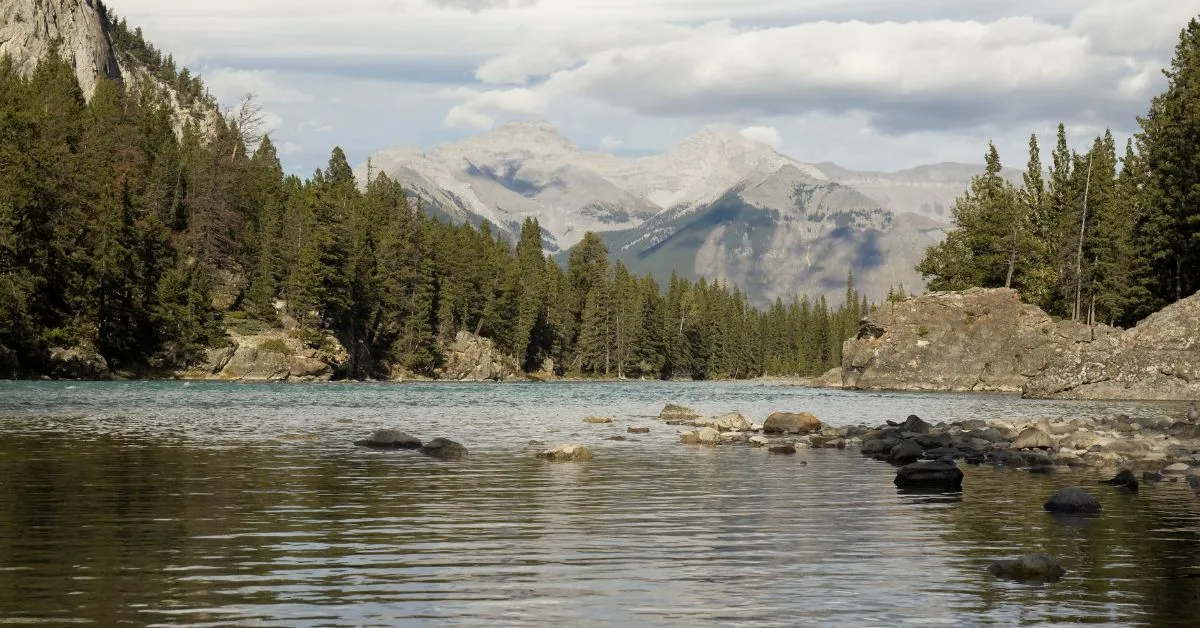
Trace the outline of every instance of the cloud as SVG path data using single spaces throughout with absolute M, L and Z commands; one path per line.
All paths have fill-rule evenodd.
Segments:
M 782 144 L 782 138 L 780 133 L 775 127 L 769 126 L 753 126 L 742 129 L 740 132 L 742 136 L 750 140 L 767 145 L 775 149 L 779 149 Z
M 444 8 L 465 10 L 472 12 L 478 12 L 490 9 L 522 8 L 536 5 L 538 0 L 427 0 L 430 4 Z
M 606 135 L 601 139 L 600 144 L 601 149 L 605 151 L 611 151 L 621 146 L 624 142 L 611 135 Z
M 460 94 L 469 96 L 464 104 L 453 107 L 447 115 L 444 123 L 447 127 L 478 130 L 490 128 L 494 123 L 494 114 L 507 114 L 521 116 L 539 116 L 546 111 L 548 101 L 544 93 L 524 88 L 478 92 L 467 89 L 452 90 L 444 93 L 451 95 Z

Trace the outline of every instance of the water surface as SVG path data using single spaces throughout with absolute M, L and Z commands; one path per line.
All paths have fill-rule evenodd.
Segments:
M 1185 485 L 1168 483 L 1132 495 L 1089 485 L 1106 509 L 1098 518 L 1061 521 L 1042 513 L 1040 503 L 1059 486 L 1096 480 L 1086 475 L 1033 476 L 1017 471 L 969 468 L 962 495 L 900 495 L 891 484 L 895 469 L 848 451 L 804 451 L 792 458 L 741 447 L 695 448 L 677 444 L 676 429 L 649 419 L 667 402 L 684 403 L 709 414 L 738 409 L 757 422 L 774 410 L 810 410 L 831 424 L 883 422 L 916 413 L 928 420 L 1182 414 L 1182 404 L 1040 402 L 999 395 L 877 394 L 802 389 L 767 384 L 585 383 L 526 385 L 260 385 L 141 382 L 133 383 L 0 383 L 0 624 L 348 626 L 372 625 L 773 626 L 812 625 L 1197 625 L 1200 614 L 1200 503 Z M 409 452 L 368 452 L 348 445 L 377 427 L 398 427 L 423 438 L 452 437 L 471 448 L 461 463 L 440 463 Z M 1048 550 L 1071 571 L 1060 583 L 1038 587 L 996 580 L 984 571 L 991 559 Z M 529 440 L 590 445 L 598 457 L 586 464 L 553 465 L 534 460 Z M 653 433 L 627 442 L 606 441 L 630 425 L 649 425 Z M 588 413 L 615 416 L 611 427 L 581 424 Z

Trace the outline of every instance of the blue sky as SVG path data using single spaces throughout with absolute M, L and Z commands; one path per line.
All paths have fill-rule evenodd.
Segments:
M 511 119 L 546 118 L 581 146 L 626 154 L 660 152 L 708 124 L 735 124 L 793 157 L 808 162 L 833 161 L 850 168 L 890 170 L 939 161 L 981 162 L 987 140 L 995 140 L 1007 165 L 1022 167 L 1029 132 L 1048 137 L 1061 119 L 1080 142 L 1110 127 L 1122 139 L 1135 129 L 1135 119 L 1164 84 L 1160 70 L 1169 62 L 1180 29 L 1200 12 L 1194 0 L 562 0 L 208 0 L 201 2 L 110 0 L 111 9 L 143 29 L 151 41 L 201 73 L 220 102 L 231 106 L 247 91 L 259 96 L 288 170 L 305 173 L 323 165 L 333 145 L 341 145 L 356 163 L 379 149 L 400 145 L 428 148 Z

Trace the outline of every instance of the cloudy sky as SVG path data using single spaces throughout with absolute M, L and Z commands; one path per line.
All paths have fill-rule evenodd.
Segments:
M 832 161 L 855 169 L 894 169 L 941 161 L 981 162 L 987 140 L 995 140 L 1008 166 L 1022 166 L 1028 133 L 1050 134 L 1061 119 L 1076 138 L 1090 137 L 1109 127 L 1124 138 L 1164 83 L 1161 73 L 1187 20 L 1200 14 L 1196 0 L 341 0 L 206 0 L 202 1 L 110 0 L 112 9 L 143 29 L 151 41 L 201 73 L 222 104 L 233 104 L 245 92 L 255 92 L 265 107 L 288 170 L 304 173 L 324 164 L 333 145 L 341 145 L 357 163 L 379 149 L 400 145 L 423 147 L 477 133 L 509 119 L 544 118 L 581 146 L 624 154 L 658 153 L 708 124 L 730 124 L 796 158 L 808 162 Z

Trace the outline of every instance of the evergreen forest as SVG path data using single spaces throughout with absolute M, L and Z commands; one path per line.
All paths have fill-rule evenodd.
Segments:
M 1027 167 L 1019 187 L 1002 177 L 1000 156 L 994 146 L 988 146 L 986 172 L 973 180 L 969 190 L 957 201 L 952 213 L 955 227 L 941 244 L 930 249 L 918 268 L 932 290 L 958 290 L 969 287 L 1010 287 L 1019 290 L 1024 299 L 1053 315 L 1082 322 L 1127 327 L 1155 311 L 1200 290 L 1200 21 L 1193 18 L 1182 32 L 1170 67 L 1165 70 L 1167 90 L 1153 99 L 1146 116 L 1139 118 L 1140 132 L 1119 148 L 1110 131 L 1094 139 L 1082 154 L 1068 146 L 1065 127 L 1060 124 L 1049 165 L 1042 164 L 1038 137 L 1030 137 Z
M 279 327 L 283 317 L 296 321 L 296 336 L 316 347 L 333 334 L 349 353 L 339 378 L 387 378 L 396 367 L 421 375 L 435 376 L 445 344 L 463 330 L 489 338 L 531 372 L 552 364 L 557 374 L 641 378 L 746 378 L 767 375 L 814 375 L 840 363 L 842 341 L 853 334 L 868 305 L 848 277 L 845 303 L 833 310 L 824 298 L 780 300 L 765 311 L 754 308 L 735 286 L 673 277 L 665 287 L 611 262 L 602 240 L 591 233 L 572 251 L 565 268 L 543 255 L 541 227 L 527 220 L 516 243 L 495 236 L 489 226 L 453 225 L 429 217 L 398 183 L 374 171 L 358 182 L 343 150 L 334 147 L 326 168 L 304 179 L 286 174 L 271 139 L 256 135 L 252 116 L 215 113 L 215 102 L 196 77 L 177 67 L 121 21 L 115 26 L 114 44 L 146 65 L 155 79 L 134 87 L 103 80 L 90 100 L 85 100 L 69 63 L 53 51 L 28 78 L 17 74 L 7 59 L 0 62 L 0 371 L 7 376 L 34 376 L 46 371 L 50 352 L 56 347 L 83 347 L 102 356 L 116 373 L 134 377 L 167 376 L 203 359 L 207 350 L 227 344 L 226 328 Z M 214 113 L 179 119 L 171 95 Z

